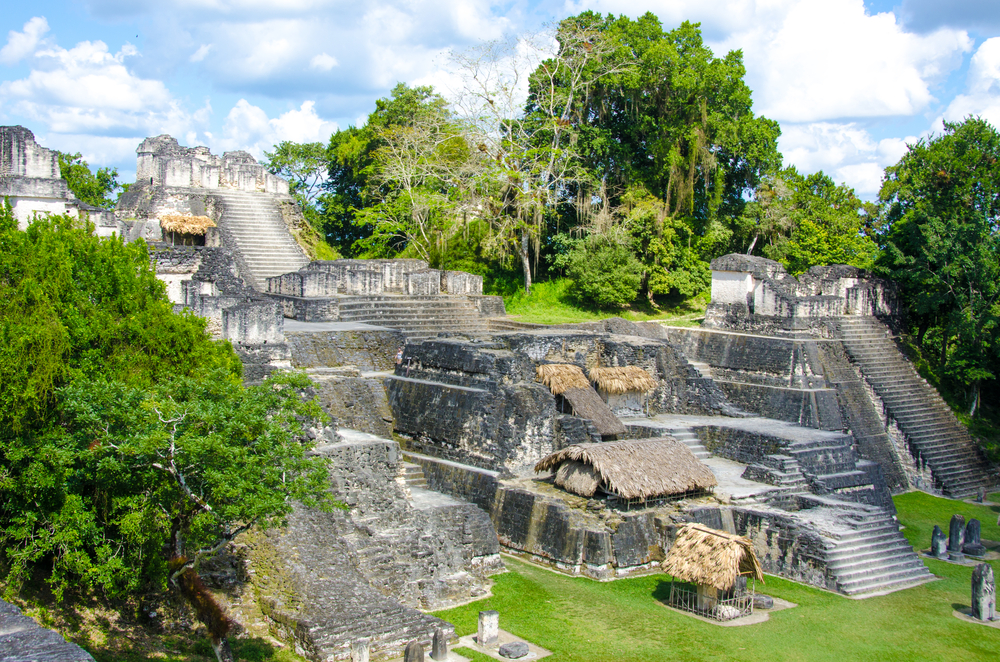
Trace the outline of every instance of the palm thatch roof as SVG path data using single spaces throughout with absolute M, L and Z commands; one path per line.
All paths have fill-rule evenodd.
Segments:
M 588 383 L 583 387 L 575 387 L 566 389 L 561 394 L 571 406 L 574 414 L 581 418 L 589 419 L 602 436 L 621 435 L 627 433 L 624 425 L 614 414 L 608 405 Z
M 682 527 L 661 566 L 664 571 L 678 580 L 712 586 L 720 590 L 728 590 L 734 585 L 739 575 L 752 575 L 756 580 L 764 582 L 763 574 L 751 541 L 747 538 L 716 530 L 697 523 L 691 523 Z
M 559 395 L 571 388 L 590 388 L 590 384 L 580 367 L 572 364 L 544 364 L 536 367 L 536 374 L 538 381 L 548 387 L 554 395 Z
M 590 464 L 571 460 L 563 462 L 559 467 L 554 480 L 556 485 L 566 490 L 579 495 L 590 497 L 595 494 L 601 482 L 601 478 Z
M 659 383 L 643 368 L 636 366 L 625 366 L 621 367 L 594 367 L 589 374 L 591 381 L 597 384 L 598 388 L 608 393 L 618 395 L 628 392 L 644 392 L 654 389 Z
M 590 465 L 599 477 L 605 490 L 627 499 L 646 499 L 708 489 L 718 484 L 712 471 L 697 459 L 686 445 L 668 437 L 654 439 L 643 439 L 572 445 L 549 455 L 535 465 L 535 472 L 549 471 L 568 462 L 575 462 Z M 564 481 L 570 489 L 570 468 Z
M 158 218 L 161 229 L 171 232 L 194 235 L 204 235 L 209 227 L 216 227 L 216 223 L 211 218 L 204 216 L 196 216 L 177 212 L 161 214 Z

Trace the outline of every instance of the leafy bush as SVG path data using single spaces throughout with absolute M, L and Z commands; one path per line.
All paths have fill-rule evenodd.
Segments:
M 641 282 L 642 267 L 629 248 L 600 237 L 592 237 L 572 248 L 567 260 L 567 274 L 573 281 L 573 294 L 582 302 L 591 303 L 603 309 L 621 309 L 632 303 L 636 298 Z

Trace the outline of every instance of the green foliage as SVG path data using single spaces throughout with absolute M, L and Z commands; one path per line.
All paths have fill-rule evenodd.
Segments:
M 165 547 L 194 564 L 245 527 L 276 525 L 289 511 L 291 498 L 313 503 L 324 488 L 325 466 L 304 456 L 308 446 L 300 441 L 303 424 L 320 416 L 317 405 L 302 401 L 301 390 L 309 384 L 303 376 L 285 376 L 245 390 L 239 377 L 242 368 L 229 343 L 209 339 L 203 318 L 175 314 L 151 268 L 146 245 L 95 236 L 90 228 L 67 216 L 38 219 L 21 233 L 8 205 L 0 214 L 0 396 L 0 555 L 9 592 L 35 569 L 42 570 L 58 598 L 67 587 L 95 588 L 112 597 L 163 584 L 167 573 Z
M 982 382 L 994 382 L 1000 368 L 1000 344 L 993 342 L 1000 322 L 1000 132 L 983 120 L 970 118 L 960 123 L 945 123 L 945 133 L 913 144 L 898 164 L 888 168 L 880 196 L 884 209 L 885 245 L 879 266 L 900 284 L 919 347 L 932 362 L 933 369 L 953 387 L 967 388 L 965 403 L 971 413 L 977 412 Z
M 296 239 L 313 259 L 322 260 L 338 259 L 339 254 L 319 232 L 324 232 L 323 186 L 327 170 L 327 148 L 321 143 L 309 143 L 301 144 L 283 140 L 272 152 L 265 152 L 265 160 L 263 164 L 270 172 L 288 180 L 290 193 L 296 199 L 308 224 L 308 228 L 301 228 L 296 234 Z
M 696 235 L 690 225 L 678 216 L 668 214 L 664 202 L 642 191 L 631 191 L 625 198 L 626 211 L 624 223 L 634 240 L 635 251 L 644 268 L 646 289 L 649 295 L 667 295 L 684 300 L 692 299 L 708 291 L 711 281 L 710 264 L 701 256 L 708 252 L 702 246 L 712 243 L 712 237 L 704 238 Z
M 327 181 L 324 185 L 326 192 L 318 198 L 328 241 L 345 255 L 364 257 L 383 257 L 395 255 L 406 247 L 406 232 L 403 222 L 409 210 L 405 200 L 394 194 L 393 177 L 385 177 L 387 136 L 400 129 L 411 128 L 447 116 L 446 102 L 428 86 L 410 87 L 400 82 L 393 88 L 390 97 L 377 100 L 375 109 L 361 128 L 351 126 L 332 135 L 327 150 Z
M 194 374 L 197 370 L 222 368 L 236 379 L 241 367 L 228 344 L 212 342 L 205 334 L 205 320 L 191 315 L 175 315 L 162 285 L 150 267 L 147 246 L 140 241 L 128 245 L 117 238 L 100 239 L 75 219 L 57 216 L 36 220 L 22 233 L 8 208 L 0 213 L 0 369 L 5 378 L 0 381 L 0 430 L 18 433 L 45 424 L 55 400 L 55 389 L 77 378 L 108 378 L 144 386 L 167 374 Z
M 107 209 L 113 209 L 120 194 L 126 190 L 128 185 L 118 182 L 118 173 L 116 168 L 99 168 L 95 174 L 91 170 L 89 166 L 80 153 L 68 154 L 57 151 L 61 177 L 66 180 L 69 188 L 78 199 L 95 207 Z
M 781 262 L 794 276 L 804 272 L 814 265 L 846 264 L 871 270 L 879 248 L 866 231 L 870 213 L 851 188 L 843 184 L 837 185 L 821 171 L 807 176 L 800 175 L 794 167 L 789 167 L 767 178 L 757 189 L 755 199 L 744 212 L 741 227 L 751 237 L 750 244 L 766 257 Z
M 284 375 L 247 389 L 218 371 L 196 378 L 174 377 L 144 388 L 100 380 L 81 379 L 59 391 L 60 425 L 7 450 L 2 539 L 9 570 L 7 580 L 14 587 L 41 559 L 50 559 L 49 582 L 58 597 L 70 584 L 99 590 L 116 598 L 144 587 L 162 588 L 167 575 L 164 545 L 177 555 L 195 559 L 253 524 L 266 528 L 281 522 L 291 509 L 291 498 L 315 504 L 325 485 L 326 470 L 322 460 L 305 457 L 308 446 L 300 442 L 302 422 L 320 416 L 317 404 L 303 401 L 299 391 L 310 384 L 302 375 Z
M 567 274 L 573 281 L 573 294 L 581 301 L 606 309 L 621 309 L 632 303 L 636 298 L 641 282 L 641 265 L 627 246 L 613 242 L 603 237 L 594 235 L 579 243 L 567 256 Z
M 751 93 L 744 81 L 745 71 L 740 50 L 718 58 L 704 45 L 698 24 L 687 23 L 665 32 L 656 16 L 649 12 L 635 20 L 585 12 L 562 23 L 587 21 L 617 45 L 610 57 L 619 64 L 591 87 L 573 120 L 580 127 L 580 151 L 595 180 L 606 182 L 613 204 L 637 183 L 663 201 L 669 214 L 686 218 L 696 233 L 704 237 L 719 220 L 739 215 L 744 205 L 744 193 L 754 189 L 764 174 L 780 165 L 776 144 L 780 131 L 776 122 L 753 115 Z

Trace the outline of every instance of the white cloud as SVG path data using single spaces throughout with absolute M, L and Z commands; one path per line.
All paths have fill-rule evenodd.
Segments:
M 22 32 L 9 31 L 7 44 L 0 51 L 0 62 L 9 65 L 15 64 L 24 58 L 32 54 L 41 41 L 43 35 L 49 31 L 47 20 L 43 17 L 34 17 L 24 24 Z
M 269 151 L 278 143 L 285 140 L 302 143 L 309 142 L 321 142 L 326 143 L 338 127 L 336 123 L 325 120 L 317 115 L 314 101 L 306 101 L 297 109 L 290 110 L 274 118 L 269 118 L 265 111 L 242 98 L 230 111 L 224 121 L 222 136 L 214 137 L 209 134 L 210 144 L 214 151 L 220 152 L 241 149 L 248 151 L 258 159 L 262 158 L 264 151 Z
M 84 41 L 69 49 L 54 46 L 34 53 L 32 70 L 26 78 L 0 83 L 0 94 L 15 113 L 42 122 L 52 131 L 71 134 L 88 133 L 122 133 L 175 129 L 190 119 L 161 81 L 140 78 L 131 73 L 124 60 L 138 52 L 128 43 L 117 54 L 111 54 L 105 43 Z
M 944 112 L 944 118 L 951 121 L 959 121 L 970 115 L 978 116 L 988 121 L 995 127 L 1000 129 L 1000 37 L 994 37 L 983 42 L 971 60 L 968 73 L 966 93 L 955 97 Z
M 925 110 L 935 100 L 930 89 L 961 63 L 961 55 L 970 50 L 973 42 L 964 31 L 941 29 L 928 35 L 906 33 L 891 13 L 867 15 L 862 0 L 794 0 L 785 3 L 786 11 L 779 21 L 752 20 L 749 29 L 738 30 L 724 41 L 725 48 L 744 48 L 748 81 L 755 92 L 758 112 L 779 121 L 812 122 L 837 118 L 912 115 Z
M 194 63 L 201 62 L 208 54 L 212 47 L 212 44 L 203 44 L 189 57 L 189 62 Z
M 853 187 L 860 196 L 871 197 L 878 193 L 884 168 L 897 162 L 907 150 L 906 144 L 915 142 L 918 137 L 910 136 L 904 139 L 888 138 L 878 141 L 874 140 L 868 131 L 856 123 L 836 123 L 821 122 L 805 124 L 789 124 L 784 126 L 778 145 L 787 163 L 806 173 L 822 170 L 838 182 L 844 182 Z
M 862 0 L 587 0 L 566 3 L 571 12 L 589 8 L 637 16 L 649 9 L 659 16 L 667 30 L 685 20 L 700 21 L 706 38 L 718 57 L 731 50 L 742 49 L 747 70 L 747 80 L 754 93 L 756 111 L 778 121 L 811 122 L 841 118 L 911 115 L 925 110 L 934 100 L 931 89 L 961 63 L 962 54 L 972 49 L 972 42 L 966 32 L 946 27 L 924 35 L 907 32 L 891 13 L 868 14 Z
M 310 68 L 322 71 L 329 71 L 334 67 L 338 65 L 338 62 L 336 58 L 324 52 L 313 57 L 310 61 Z

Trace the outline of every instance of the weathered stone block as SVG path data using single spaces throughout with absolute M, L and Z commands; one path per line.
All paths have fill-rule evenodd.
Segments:
M 481 646 L 488 647 L 492 647 L 497 644 L 499 635 L 499 614 L 496 610 L 479 611 L 478 622 L 477 643 Z
M 519 659 L 528 655 L 529 651 L 529 647 L 525 642 L 519 641 L 513 641 L 500 646 L 498 653 L 500 656 L 508 659 Z

